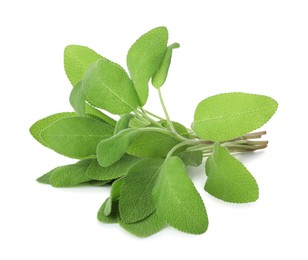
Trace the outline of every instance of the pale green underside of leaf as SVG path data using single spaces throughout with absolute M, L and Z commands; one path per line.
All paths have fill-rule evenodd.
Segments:
M 141 132 L 127 150 L 128 154 L 138 157 L 149 158 L 165 158 L 168 153 L 175 145 L 179 143 L 177 139 L 172 136 L 168 134 L 157 132 L 148 131 L 146 132 Z
M 42 131 L 52 124 L 57 121 L 64 118 L 71 117 L 75 117 L 78 115 L 74 112 L 64 112 L 60 113 L 57 113 L 41 119 L 35 123 L 30 127 L 30 132 L 33 137 L 44 146 L 47 146 L 47 144 L 45 143 L 41 137 L 41 133 L 44 132 Z
M 123 114 L 128 113 L 136 109 L 138 105 L 138 98 L 132 82 L 123 68 L 119 65 L 104 58 L 90 65 L 83 78 L 82 85 L 86 96 L 86 100 L 88 101 L 96 107 L 104 109 L 113 114 Z
M 120 218 L 119 222 L 120 226 L 126 230 L 127 231 L 137 236 L 142 237 L 148 237 L 158 232 L 163 229 L 166 225 L 165 221 L 163 219 L 156 211 L 149 216 L 142 220 L 134 223 L 130 223 L 130 224 L 123 222 Z
M 153 194 L 156 201 L 157 211 L 168 224 L 181 231 L 194 234 L 202 234 L 207 230 L 208 222 L 207 214 L 202 200 L 198 192 L 189 178 L 186 172 L 183 162 L 177 157 L 169 157 L 163 164 L 153 191 Z
M 208 98 L 199 103 L 196 109 L 194 117 L 194 129 L 197 135 L 205 140 L 218 141 L 223 141 L 239 137 L 264 125 L 273 115 L 276 111 L 278 106 L 277 102 L 273 99 L 267 96 L 243 93 L 237 92 L 232 93 L 220 94 Z
M 163 27 L 158 27 L 141 36 L 130 48 L 127 57 L 127 65 L 137 93 L 139 98 L 140 105 L 142 106 L 146 103 L 148 96 L 148 83 L 154 74 L 158 69 L 162 61 L 167 47 L 168 37 L 168 33 L 167 28 Z
M 109 180 L 118 178 L 126 175 L 131 167 L 143 159 L 128 155 L 124 155 L 121 159 L 112 165 L 108 167 L 103 167 L 99 165 L 97 161 L 93 161 L 93 162 L 89 167 L 87 174 L 91 179 L 100 180 Z
M 205 190 L 212 195 L 218 198 L 227 202 L 240 203 L 244 203 L 256 201 L 258 198 L 258 186 L 254 178 L 241 162 L 234 158 L 228 151 L 228 150 L 217 143 L 215 146 L 213 154 L 207 159 L 206 166 L 206 171 L 208 178 L 205 184 Z
M 104 212 L 105 212 L 106 205 L 108 201 L 108 199 L 107 198 L 100 208 L 97 214 L 97 218 L 100 222 L 112 224 L 113 223 L 117 223 L 118 221 L 119 212 L 118 211 L 118 201 L 116 201 L 112 204 L 114 204 L 111 212 L 107 217 Z
M 131 114 L 125 114 L 120 117 L 121 118 L 117 121 L 114 131 L 114 135 L 125 129 L 129 127 L 129 123 L 130 121 L 134 116 Z
M 78 82 L 82 80 L 83 77 L 85 72 L 89 66 L 89 65 L 93 63 L 102 57 L 94 51 L 87 47 L 78 45 L 70 45 L 65 48 L 64 53 L 64 66 L 66 74 L 72 85 L 73 86 L 75 86 Z
M 118 206 L 118 203 L 114 204 L 115 201 L 119 200 L 120 195 L 123 184 L 123 178 L 121 178 L 113 182 L 110 193 L 110 197 L 106 200 L 106 203 L 104 211 L 105 216 L 109 216 L 112 212 L 113 206 Z
M 152 80 L 152 84 L 155 88 L 159 89 L 165 82 L 167 77 L 171 61 L 172 56 L 172 52 L 174 48 L 178 48 L 181 46 L 177 43 L 171 44 L 173 45 L 168 46 L 165 52 L 163 60 L 155 74 L 153 76 Z
M 123 222 L 128 223 L 132 223 L 137 222 L 145 218 L 154 212 L 156 207 L 153 198 L 152 194 L 152 190 L 156 180 L 156 178 L 163 160 L 159 159 L 145 159 L 140 162 L 131 168 L 128 173 L 124 178 L 123 186 L 122 186 L 119 204 L 120 215 Z
M 96 148 L 99 142 L 103 139 L 109 138 L 113 133 L 113 127 L 103 122 L 89 118 L 81 117 L 71 117 L 69 118 L 64 118 L 57 121 L 50 125 L 42 131 L 41 136 L 42 140 L 46 143 L 48 147 L 61 154 L 69 157 L 76 158 L 84 158 L 96 155 Z
M 140 133 L 140 130 L 136 129 L 129 128 L 124 130 L 113 136 L 100 142 L 97 147 L 97 159 L 100 165 L 104 167 L 107 167 L 111 165 L 121 159 L 124 154 L 125 154 L 127 149 Z

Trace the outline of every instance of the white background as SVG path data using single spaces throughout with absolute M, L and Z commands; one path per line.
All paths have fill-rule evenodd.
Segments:
M 1 170 L 0 195 L 1 207 L 0 236 L 1 242 L 0 259 L 111 259 L 183 259 L 308 259 L 307 194 L 308 187 L 307 156 L 307 135 L 308 39 L 308 1 L 238 0 L 192 1 L 137 1 L 131 0 L 115 1 L 1 1 L 0 14 L 1 132 Z M 63 70 L 63 48 L 69 44 L 79 44 L 88 46 L 110 59 L 125 66 L 126 53 L 131 44 L 143 33 L 159 25 L 167 26 L 170 33 L 170 42 L 178 41 L 182 48 L 175 50 L 169 78 L 162 91 L 172 119 L 177 120 L 189 125 L 192 120 L 195 107 L 203 98 L 216 93 L 238 91 L 264 94 L 274 97 L 279 103 L 278 112 L 268 124 L 262 128 L 268 130 L 269 147 L 267 151 L 239 157 L 256 177 L 260 188 L 260 199 L 255 203 L 247 205 L 235 205 L 222 202 L 205 193 L 203 189 L 205 178 L 202 168 L 193 171 L 191 175 L 205 202 L 210 222 L 208 232 L 199 236 L 190 235 L 168 228 L 152 237 L 145 239 L 136 238 L 116 225 L 101 224 L 96 219 L 96 212 L 109 193 L 108 188 L 86 188 L 56 189 L 36 183 L 36 178 L 54 167 L 73 162 L 36 143 L 27 130 L 34 121 L 53 113 L 71 110 L 68 99 L 71 88 Z M 147 108 L 162 115 L 156 94 L 152 88 Z

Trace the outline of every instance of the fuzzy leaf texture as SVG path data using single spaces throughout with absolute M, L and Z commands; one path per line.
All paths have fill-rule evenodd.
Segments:
M 98 180 L 103 180 L 101 181 L 108 180 L 116 179 L 118 178 L 126 175 L 131 167 L 138 163 L 142 159 L 125 154 L 122 158 L 110 166 L 106 167 L 102 167 L 96 160 L 92 162 L 88 169 L 87 174 L 91 179 Z
M 157 159 L 148 159 L 140 162 L 130 169 L 129 173 L 124 177 L 124 180 L 121 193 L 119 206 L 121 218 L 123 222 L 128 223 L 133 223 L 141 220 L 147 217 L 155 211 L 156 207 L 153 199 L 152 192 L 158 173 L 163 162 L 163 160 Z
M 77 115 L 76 113 L 72 112 L 62 112 L 64 113 L 59 113 L 51 115 L 40 120 L 33 124 L 30 128 L 30 132 L 33 137 L 40 143 L 43 145 L 48 147 L 46 143 L 44 141 L 41 136 L 41 134 L 46 128 L 54 123 L 59 120 L 65 118 L 72 117 L 76 117 Z
M 41 136 L 42 140 L 46 143 L 48 147 L 61 154 L 73 158 L 78 158 L 76 159 L 84 158 L 96 155 L 96 148 L 99 142 L 103 139 L 109 138 L 113 132 L 113 127 L 103 122 L 89 118 L 79 117 L 69 117 L 58 120 L 46 128 L 42 131 Z
M 111 212 L 110 214 L 106 216 L 105 214 L 106 208 L 106 204 L 107 204 L 109 199 L 106 199 L 104 203 L 101 206 L 97 214 L 97 219 L 101 222 L 110 224 L 117 223 L 118 221 L 119 213 L 117 203 L 118 205 L 118 201 L 115 201 L 112 206 Z
M 97 149 L 97 158 L 100 165 L 104 167 L 107 167 L 111 165 L 121 159 L 124 154 L 125 154 L 127 149 L 140 133 L 139 129 L 135 129 L 129 128 L 131 129 L 126 129 L 107 139 L 103 140 L 98 144 Z
M 134 141 L 132 142 L 127 151 L 128 154 L 138 157 L 149 158 L 165 158 L 171 148 L 180 142 L 176 138 L 171 135 L 167 133 L 164 133 L 152 131 L 148 131 L 146 132 L 140 132 Z
M 186 173 L 185 166 L 179 157 L 172 157 L 166 159 L 161 169 L 153 192 L 155 199 L 158 213 L 162 215 L 163 219 L 170 225 L 179 230 L 184 232 L 196 234 L 202 234 L 207 230 L 208 222 L 207 214 L 201 197 Z
M 155 212 L 150 215 L 144 219 L 140 221 L 132 223 L 126 223 L 121 220 L 119 222 L 120 226 L 129 232 L 137 236 L 142 237 L 147 237 L 152 235 L 158 232 L 163 229 L 166 225 L 166 224 L 162 217 L 156 212 Z
M 136 109 L 138 105 L 138 98 L 132 82 L 125 71 L 121 66 L 106 59 L 103 58 L 90 65 L 85 74 L 82 81 L 82 86 L 86 96 L 86 100 L 95 106 L 104 109 L 113 114 L 123 114 L 128 113 Z
M 158 27 L 141 36 L 131 47 L 128 52 L 127 57 L 127 66 L 129 70 L 135 88 L 139 98 L 139 102 L 142 107 L 145 104 L 148 98 L 148 83 L 158 69 L 162 62 L 166 51 L 168 39 L 168 32 L 166 27 Z
M 117 202 L 114 206 L 114 203 L 118 201 L 120 196 L 121 191 L 123 184 L 123 178 L 121 178 L 113 182 L 111 189 L 110 196 L 106 201 L 106 204 L 103 212 L 105 216 L 109 216 L 112 212 L 113 207 L 117 207 Z
M 50 177 L 50 184 L 54 187 L 73 187 L 86 182 L 91 181 L 91 177 L 90 179 L 86 174 L 86 172 L 88 168 L 92 161 L 91 159 L 86 159 L 88 160 L 83 160 L 78 162 L 74 164 L 62 166 L 58 167 L 53 170 L 52 169 L 52 173 Z
M 74 109 L 77 114 L 82 117 L 84 117 L 86 114 L 86 110 L 85 105 L 86 97 L 82 87 L 82 81 L 81 81 L 76 84 L 76 85 L 72 90 L 70 96 L 70 103 Z
M 216 143 L 213 154 L 207 159 L 206 166 L 206 171 L 208 178 L 205 184 L 205 190 L 213 196 L 218 198 L 227 202 L 240 203 L 244 203 L 256 201 L 258 198 L 259 193 L 258 190 L 258 186 L 254 178 L 241 162 L 236 159 L 229 153 L 227 149 Z
M 132 114 L 125 114 L 120 117 L 120 118 L 117 122 L 115 126 L 114 133 L 114 135 L 129 127 L 130 120 L 134 117 Z
M 85 72 L 89 66 L 91 64 L 98 60 L 98 59 L 102 58 L 101 56 L 91 49 L 87 47 L 78 45 L 70 45 L 65 48 L 64 53 L 64 66 L 66 74 L 72 85 L 73 86 L 75 86 L 78 82 L 82 80 L 83 77 Z
M 194 117 L 194 129 L 198 136 L 206 140 L 217 141 L 224 141 L 239 137 L 264 125 L 273 115 L 276 112 L 278 105 L 276 101 L 268 96 L 235 92 L 233 93 L 219 94 L 208 98 L 199 103 L 196 109 Z

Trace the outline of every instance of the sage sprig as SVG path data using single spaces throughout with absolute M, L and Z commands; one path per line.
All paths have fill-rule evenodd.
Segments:
M 97 215 L 98 220 L 105 223 L 118 223 L 126 230 L 140 237 L 147 237 L 169 225 L 181 231 L 194 234 L 202 234 L 208 229 L 208 221 L 207 212 L 201 197 L 187 173 L 187 166 L 199 167 L 202 163 L 204 157 L 208 157 L 204 167 L 207 178 L 204 188 L 211 195 L 226 202 L 239 203 L 253 202 L 258 199 L 259 191 L 256 181 L 242 163 L 234 157 L 232 153 L 250 152 L 266 148 L 268 141 L 259 140 L 266 132 L 251 132 L 263 126 L 274 114 L 278 106 L 276 101 L 268 96 L 235 92 L 221 94 L 206 98 L 197 105 L 191 129 L 171 120 L 162 96 L 161 89 L 166 80 L 174 49 L 179 47 L 178 43 L 168 44 L 168 32 L 166 27 L 158 27 L 142 35 L 129 49 L 127 57 L 128 74 L 124 68 L 102 56 L 87 47 L 76 45 L 66 46 L 64 53 L 64 66 L 67 76 L 73 87 L 70 97 L 70 102 L 75 112 L 58 113 L 39 120 L 31 126 L 30 131 L 34 138 L 43 145 L 65 156 L 80 160 L 74 164 L 57 167 L 36 180 L 41 183 L 49 184 L 55 187 L 70 187 L 80 185 L 111 186 L 110 195 L 101 206 Z M 157 91 L 166 118 L 155 115 L 144 108 L 148 98 L 150 80 Z

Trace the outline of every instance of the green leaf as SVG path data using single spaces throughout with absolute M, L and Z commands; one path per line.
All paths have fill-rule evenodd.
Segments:
M 152 85 L 156 88 L 158 89 L 164 84 L 167 77 L 171 61 L 173 49 L 178 48 L 181 46 L 177 43 L 173 43 L 167 47 L 164 57 L 161 64 L 160 65 L 159 69 L 157 70 L 152 79 Z
M 44 132 L 42 131 L 52 124 L 57 121 L 64 118 L 72 117 L 76 117 L 78 115 L 74 112 L 62 112 L 64 113 L 59 113 L 51 115 L 40 120 L 33 124 L 30 128 L 30 132 L 33 137 L 44 146 L 48 146 L 47 145 L 43 140 L 41 137 L 41 133 Z
M 85 72 L 89 66 L 89 65 L 93 63 L 102 57 L 94 51 L 87 47 L 78 45 L 70 45 L 65 48 L 64 53 L 64 66 L 66 74 L 72 85 L 74 86 L 80 81 L 81 81 L 83 77 Z
M 88 101 L 96 107 L 104 109 L 114 114 L 123 114 L 128 113 L 136 109 L 138 105 L 138 98 L 132 82 L 125 71 L 121 66 L 106 59 L 101 59 L 91 65 L 90 65 L 83 78 L 82 83 L 83 88 L 86 95 L 86 100 Z
M 141 132 L 127 150 L 128 154 L 138 157 L 149 158 L 165 158 L 170 150 L 180 142 L 177 139 L 171 135 L 164 133 L 153 131 L 147 131 L 145 132 Z
M 82 81 L 81 81 L 76 84 L 76 85 L 72 90 L 70 96 L 70 103 L 74 109 L 77 114 L 82 117 L 84 117 L 86 114 L 85 105 L 86 97 L 82 87 Z
M 109 125 L 103 122 L 95 120 L 90 118 L 80 117 L 67 117 L 59 120 L 50 125 L 42 131 L 41 136 L 42 140 L 46 143 L 48 147 L 61 154 L 69 157 L 76 158 L 83 158 L 91 156 L 95 156 L 96 152 L 96 148 L 99 142 L 103 139 L 109 138 L 113 132 L 113 128 Z
M 107 217 L 108 216 L 112 213 L 113 203 L 118 200 L 119 200 L 120 195 L 123 184 L 123 178 L 121 178 L 113 182 L 111 189 L 110 196 L 106 201 L 105 210 L 104 208 L 104 213 Z M 118 204 L 115 205 L 118 206 Z
M 86 174 L 86 172 L 88 168 L 92 161 L 92 159 L 86 159 L 88 160 L 83 160 L 78 162 L 74 164 L 62 166 L 58 167 L 53 170 L 52 171 L 50 178 L 50 184 L 54 187 L 73 187 L 91 180 Z
M 121 220 L 119 220 L 119 222 L 120 226 L 129 232 L 137 236 L 142 237 L 148 237 L 158 232 L 163 229 L 166 225 L 165 222 L 162 217 L 158 215 L 156 211 L 149 216 L 142 220 L 134 223 L 126 223 Z
M 129 127 L 134 128 L 142 128 L 148 126 L 152 125 L 151 124 L 150 122 L 141 122 L 138 118 L 135 117 L 131 118 L 131 119 L 129 123 Z
M 44 184 L 50 184 L 50 180 L 53 170 L 52 170 L 48 172 L 35 180 L 38 182 Z
M 151 214 L 155 211 L 155 205 L 152 194 L 152 190 L 156 180 L 157 175 L 162 164 L 164 160 L 158 159 L 147 159 L 140 162 L 130 169 L 129 173 L 126 176 L 125 175 L 120 197 L 119 204 L 120 215 L 123 222 L 128 223 L 133 223 L 141 220 L 145 218 Z
M 244 203 L 256 201 L 258 198 L 258 185 L 253 177 L 241 162 L 236 159 L 229 153 L 227 149 L 216 143 L 213 154 L 208 157 L 206 164 L 206 171 L 208 178 L 204 187 L 207 192 L 216 197 L 227 202 L 240 203 Z
M 114 135 L 125 129 L 129 127 L 129 123 L 130 121 L 134 116 L 131 114 L 125 114 L 123 115 L 122 115 L 116 124 L 114 131 Z
M 127 59 L 127 65 L 137 93 L 139 98 L 140 105 L 142 106 L 146 103 L 148 96 L 148 83 L 154 74 L 158 69 L 164 57 L 166 51 L 168 39 L 168 33 L 167 28 L 163 27 L 158 27 L 146 33 L 139 38 L 131 47 L 128 52 Z
M 100 165 L 104 167 L 107 167 L 111 165 L 121 159 L 124 154 L 125 154 L 127 149 L 140 133 L 139 129 L 135 129 L 129 128 L 131 129 L 126 129 L 111 137 L 100 142 L 97 147 L 97 159 Z
M 93 161 L 89 167 L 87 174 L 91 179 L 100 180 L 109 180 L 116 179 L 120 177 L 125 176 L 128 172 L 130 168 L 141 160 L 140 158 L 135 157 L 125 154 L 120 160 L 108 167 L 101 167 L 97 161 Z
M 90 181 L 83 183 L 85 185 L 97 187 L 99 187 L 107 185 L 110 183 L 110 180 L 103 181 L 95 180 L 90 180 Z
M 180 123 L 173 121 L 172 122 L 172 123 L 177 133 L 185 137 L 189 137 L 189 135 L 188 131 L 186 127 Z M 162 120 L 160 121 L 162 126 L 168 129 L 169 129 L 167 120 Z
M 90 105 L 91 104 L 85 103 L 85 108 L 87 116 L 91 117 L 95 119 L 101 120 L 114 127 L 116 125 L 116 121 L 112 118 L 108 116 L 104 113 Z
M 108 199 L 107 198 L 100 208 L 97 214 L 97 219 L 101 222 L 106 223 L 110 223 L 110 224 L 119 222 L 118 221 L 119 214 L 118 205 L 118 201 L 115 201 L 113 204 L 112 210 L 110 214 L 107 217 L 104 213 L 106 208 L 106 205 L 108 201 Z
M 194 117 L 194 129 L 197 135 L 206 140 L 217 141 L 223 141 L 239 137 L 264 125 L 273 115 L 277 109 L 278 105 L 275 100 L 267 96 L 235 92 L 233 93 L 219 94 L 208 98 L 199 103 L 196 109 Z
M 171 157 L 166 160 L 162 166 L 160 173 L 153 191 L 153 194 L 156 201 L 157 210 L 158 214 L 161 214 L 164 219 L 168 224 L 181 231 L 196 234 L 202 234 L 207 230 L 208 222 L 207 214 L 201 197 L 186 173 L 185 166 L 179 157 Z
M 186 166 L 190 166 L 197 167 L 201 165 L 203 159 L 203 155 L 201 151 L 182 151 L 184 152 L 177 153 L 176 156 L 180 158 Z

